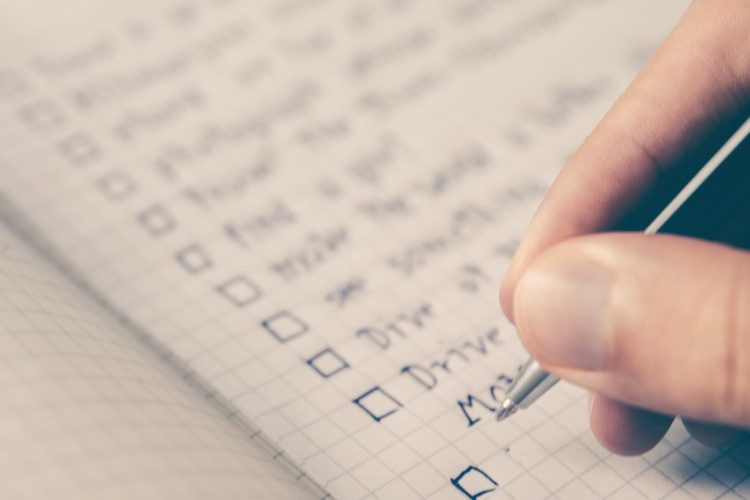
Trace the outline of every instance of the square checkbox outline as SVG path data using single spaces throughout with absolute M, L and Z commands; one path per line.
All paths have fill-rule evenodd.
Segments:
M 473 465 L 470 465 L 454 477 L 450 479 L 452 485 L 468 498 L 474 500 L 482 496 L 490 493 L 496 490 L 499 485 L 490 475 L 478 467 Z M 480 478 L 487 481 L 489 483 L 487 488 L 473 493 L 466 489 L 462 483 L 463 480 L 472 473 L 479 474 Z
M 18 113 L 19 118 L 31 129 L 35 131 L 48 131 L 63 125 L 65 121 L 63 114 L 57 106 L 47 100 L 39 100 L 27 104 L 19 108 Z
M 322 377 L 326 379 L 346 369 L 351 368 L 347 361 L 331 348 L 327 347 L 305 361 L 306 363 L 318 373 Z M 330 371 L 325 371 L 315 362 L 327 356 L 333 358 L 338 364 L 334 370 Z
M 96 185 L 103 194 L 109 199 L 114 201 L 118 201 L 126 199 L 134 194 L 137 188 L 135 181 L 127 173 L 117 170 L 105 175 L 96 180 Z
M 80 133 L 74 133 L 59 142 L 57 147 L 60 152 L 67 161 L 76 166 L 86 166 L 91 164 L 98 160 L 101 154 L 100 149 L 96 142 L 87 135 Z
M 380 387 L 376 385 L 359 396 L 352 400 L 355 404 L 365 411 L 374 421 L 379 422 L 385 418 L 393 414 L 403 407 L 402 403 L 395 398 Z M 389 410 L 384 413 L 377 415 L 370 410 L 362 401 L 377 393 L 381 394 L 386 398 L 396 405 L 395 408 Z
M 176 252 L 174 256 L 177 263 L 186 271 L 191 274 L 198 274 L 213 267 L 213 262 L 210 257 L 201 245 L 197 244 L 191 244 Z
M 257 301 L 262 295 L 260 288 L 248 278 L 243 275 L 238 275 L 223 282 L 216 287 L 216 291 L 229 302 L 239 308 L 245 307 Z M 250 295 L 246 297 L 240 296 L 237 292 L 237 286 L 244 287 L 243 291 L 251 291 Z M 230 290 L 235 289 L 234 293 Z
M 267 318 L 260 323 L 262 327 L 282 344 L 294 339 L 306 333 L 309 329 L 308 325 L 298 317 L 286 310 L 283 310 Z M 273 324 L 283 319 L 290 320 L 300 328 L 298 330 L 291 333 L 285 333 L 273 328 Z
M 154 205 L 139 213 L 137 217 L 139 223 L 152 237 L 160 237 L 171 232 L 176 226 L 176 222 L 169 212 L 160 205 Z M 154 221 L 160 221 L 160 224 L 154 224 Z

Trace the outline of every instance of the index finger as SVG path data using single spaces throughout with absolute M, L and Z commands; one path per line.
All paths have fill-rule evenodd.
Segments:
M 501 301 L 506 314 L 512 322 L 513 292 L 517 281 L 530 261 L 547 247 L 574 236 L 611 229 L 642 229 L 731 133 L 738 126 L 750 107 L 750 3 L 734 0 L 695 0 L 653 59 L 630 85 L 565 166 L 533 219 L 508 271 L 501 290 Z

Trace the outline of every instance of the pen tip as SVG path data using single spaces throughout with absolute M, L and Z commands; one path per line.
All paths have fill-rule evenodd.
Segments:
M 511 400 L 508 398 L 506 398 L 499 409 L 497 415 L 497 420 L 500 421 L 506 419 L 516 412 L 518 409 L 517 405 Z

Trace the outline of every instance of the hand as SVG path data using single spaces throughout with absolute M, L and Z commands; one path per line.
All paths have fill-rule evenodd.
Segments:
M 739 435 L 736 427 L 750 427 L 750 253 L 717 244 L 674 236 L 646 236 L 636 233 L 601 233 L 616 224 L 650 193 L 663 191 L 666 184 L 682 179 L 683 183 L 710 155 L 750 111 L 750 2 L 735 0 L 696 0 L 648 66 L 642 71 L 563 169 L 533 220 L 519 248 L 501 290 L 502 305 L 532 355 L 552 373 L 594 391 L 590 419 L 593 432 L 606 448 L 625 455 L 646 452 L 662 438 L 674 418 L 668 415 L 681 415 L 691 435 L 708 444 L 723 445 Z

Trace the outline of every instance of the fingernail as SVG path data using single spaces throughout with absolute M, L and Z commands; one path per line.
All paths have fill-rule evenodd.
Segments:
M 612 275 L 610 269 L 594 259 L 578 252 L 562 250 L 543 257 L 528 268 L 518 284 L 514 298 L 516 321 L 522 338 L 533 354 L 542 360 L 558 366 L 590 370 L 601 368 L 605 362 L 606 332 L 606 307 L 611 289 Z

